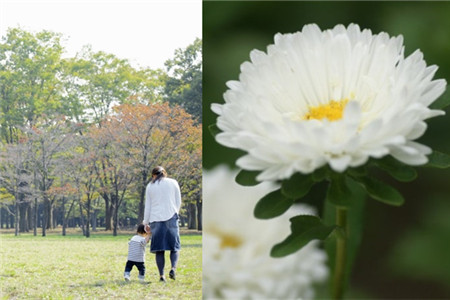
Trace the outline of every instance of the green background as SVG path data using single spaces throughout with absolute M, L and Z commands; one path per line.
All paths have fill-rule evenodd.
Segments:
M 240 64 L 249 59 L 249 54 L 252 49 L 266 50 L 267 45 L 272 44 L 275 33 L 287 33 L 299 31 L 306 24 L 315 23 L 325 30 L 340 24 L 357 23 L 362 28 L 370 28 L 374 34 L 384 31 L 393 36 L 403 34 L 406 56 L 419 48 L 423 53 L 428 65 L 435 64 L 440 67 L 434 78 L 444 78 L 450 83 L 450 2 L 297 2 L 293 1 L 261 2 L 205 1 L 203 5 L 203 101 L 204 138 L 203 166 L 208 169 L 223 162 L 232 165 L 242 152 L 225 148 L 217 144 L 207 130 L 208 125 L 215 123 L 216 117 L 210 110 L 211 103 L 222 103 L 227 81 L 238 79 Z M 419 177 L 411 183 L 400 183 L 383 178 L 400 190 L 406 199 L 406 204 L 399 208 L 391 207 L 372 200 L 367 201 L 364 238 L 355 265 L 348 296 L 361 299 L 412 298 L 419 299 L 450 298 L 450 170 L 418 168 Z M 446 108 L 446 116 L 433 118 L 428 122 L 429 128 L 420 141 L 436 150 L 450 154 L 450 109 Z M 442 97 L 450 97 L 448 90 Z

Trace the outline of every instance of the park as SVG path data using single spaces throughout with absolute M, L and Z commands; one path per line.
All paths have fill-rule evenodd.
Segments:
M 61 34 L 49 31 L 30 32 L 19 28 L 9 28 L 0 45 L 0 194 L 0 222 L 1 264 L 0 275 L 2 298 L 129 298 L 144 297 L 201 299 L 202 223 L 201 172 L 201 40 L 197 39 L 185 48 L 176 49 L 173 58 L 166 61 L 164 70 L 133 66 L 127 59 L 86 46 L 74 57 L 65 57 Z M 123 270 L 127 258 L 128 242 L 136 232 L 136 225 L 143 221 L 146 186 L 151 179 L 151 168 L 162 164 L 170 176 L 179 182 L 182 199 L 180 218 L 182 251 L 180 257 L 177 280 L 168 282 L 165 286 L 159 283 L 153 254 L 146 250 L 147 276 L 142 284 L 137 279 L 137 271 L 132 272 L 132 280 L 127 284 L 123 279 Z
M 132 299 L 136 298 L 179 299 L 201 299 L 202 286 L 201 282 L 202 274 L 202 236 L 196 232 L 181 232 L 181 240 L 182 248 L 178 267 L 177 280 L 170 280 L 165 284 L 158 282 L 159 278 L 153 255 L 147 250 L 145 262 L 147 270 L 145 282 L 139 283 L 136 268 L 131 273 L 131 281 L 126 283 L 123 279 L 123 270 L 127 257 L 128 241 L 134 232 L 120 232 L 116 237 L 102 232 L 93 233 L 89 239 L 85 238 L 80 230 L 70 229 L 65 237 L 56 231 L 49 231 L 46 237 L 35 237 L 31 234 L 22 234 L 18 237 L 14 236 L 13 232 L 4 230 L 0 236 L 2 262 L 0 269 L 1 295 L 3 299 Z

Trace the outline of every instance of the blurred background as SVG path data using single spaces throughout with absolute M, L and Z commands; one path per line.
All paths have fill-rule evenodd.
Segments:
M 267 45 L 272 44 L 275 33 L 288 33 L 300 31 L 305 24 L 316 23 L 324 30 L 339 24 L 358 23 L 362 29 L 369 28 L 375 34 L 385 30 L 390 36 L 404 35 L 405 56 L 420 48 L 428 65 L 436 64 L 440 67 L 434 78 L 444 78 L 450 83 L 450 2 L 267 2 L 225 2 L 205 1 L 203 5 L 203 115 L 205 127 L 215 123 L 216 117 L 210 110 L 211 103 L 222 103 L 227 81 L 238 79 L 240 64 L 249 59 L 249 52 L 253 49 L 266 50 Z M 396 187 L 404 195 L 406 202 L 402 207 L 396 208 L 372 200 L 367 201 L 364 236 L 351 279 L 348 298 L 369 299 L 450 299 L 450 170 L 422 168 L 418 168 L 419 177 L 411 183 L 399 183 L 387 178 L 382 178 Z M 438 151 L 450 153 L 450 108 L 446 108 L 446 116 L 434 118 L 428 122 L 429 128 L 420 141 Z M 242 152 L 225 148 L 217 144 L 205 128 L 203 137 L 203 167 L 209 169 L 221 163 L 226 163 L 232 166 Z M 442 97 L 450 97 L 449 88 Z

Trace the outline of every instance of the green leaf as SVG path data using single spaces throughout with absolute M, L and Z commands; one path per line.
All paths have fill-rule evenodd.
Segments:
M 406 165 L 390 156 L 388 156 L 379 160 L 375 160 L 373 163 L 377 166 L 383 170 L 387 172 L 394 178 L 400 181 L 404 182 L 408 182 L 414 180 L 417 176 L 417 172 L 413 167 Z
M 355 168 L 349 168 L 347 171 L 347 172 L 349 175 L 358 177 L 365 176 L 367 175 L 367 171 L 365 167 L 359 167 Z
M 423 166 L 427 167 L 446 168 L 450 168 L 450 155 L 441 152 L 435 151 L 434 151 L 428 156 L 429 162 Z
M 257 175 L 261 172 L 259 171 L 255 171 L 241 170 L 237 175 L 235 179 L 235 181 L 239 184 L 243 186 L 253 186 L 259 184 L 260 182 L 256 180 Z
M 293 253 L 299 250 L 313 240 L 325 240 L 334 230 L 336 226 L 325 226 L 318 217 L 309 215 L 302 215 L 291 218 L 291 234 L 282 242 L 277 244 L 271 249 L 271 257 L 283 257 Z
M 404 199 L 402 195 L 394 188 L 374 178 L 368 177 L 363 177 L 359 178 L 354 179 L 361 184 L 366 190 L 370 197 L 381 202 L 391 205 L 396 206 L 400 206 L 404 203 Z
M 208 126 L 208 129 L 211 135 L 214 137 L 221 132 L 221 131 L 216 124 L 212 124 Z
M 334 174 L 331 179 L 331 182 L 327 193 L 326 200 L 335 205 L 341 207 L 347 207 L 351 206 L 352 202 L 352 193 L 347 184 L 346 180 L 346 176 L 342 174 Z
M 306 175 L 299 173 L 295 173 L 290 179 L 282 181 L 282 186 L 281 190 L 284 195 L 289 198 L 294 199 L 298 199 L 304 197 L 309 191 L 314 184 L 315 183 L 312 178 L 312 174 Z
M 276 217 L 281 215 L 288 210 L 293 203 L 292 199 L 287 198 L 282 194 L 280 189 L 272 192 L 266 195 L 258 201 L 255 207 L 254 212 L 254 216 L 259 219 L 268 219 Z
M 433 109 L 443 109 L 446 107 L 450 105 L 450 93 L 448 92 L 447 92 L 430 105 L 430 108 Z
M 314 171 L 312 175 L 312 179 L 316 182 L 320 182 L 324 180 L 327 176 L 328 167 L 326 166 L 321 168 L 320 168 Z

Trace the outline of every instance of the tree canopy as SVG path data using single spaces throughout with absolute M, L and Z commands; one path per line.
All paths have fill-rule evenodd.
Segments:
M 145 190 L 151 168 L 162 164 L 180 184 L 184 203 L 184 218 L 194 219 L 201 214 L 201 97 L 201 39 L 196 39 L 193 44 L 176 50 L 173 58 L 166 61 L 166 69 L 133 68 L 127 60 L 106 52 L 94 52 L 88 45 L 79 51 L 75 57 L 63 58 L 62 34 L 46 31 L 34 33 L 11 27 L 0 42 L 0 198 L 1 226 L 16 227 L 16 233 L 39 227 L 44 231 L 59 224 L 65 228 L 71 220 L 83 228 L 86 236 L 99 219 L 106 229 L 116 234 L 120 226 L 130 225 L 128 220 L 138 223 L 142 221 Z M 193 227 L 201 227 L 201 218 L 189 223 Z M 191 202 L 197 212 L 188 207 Z

